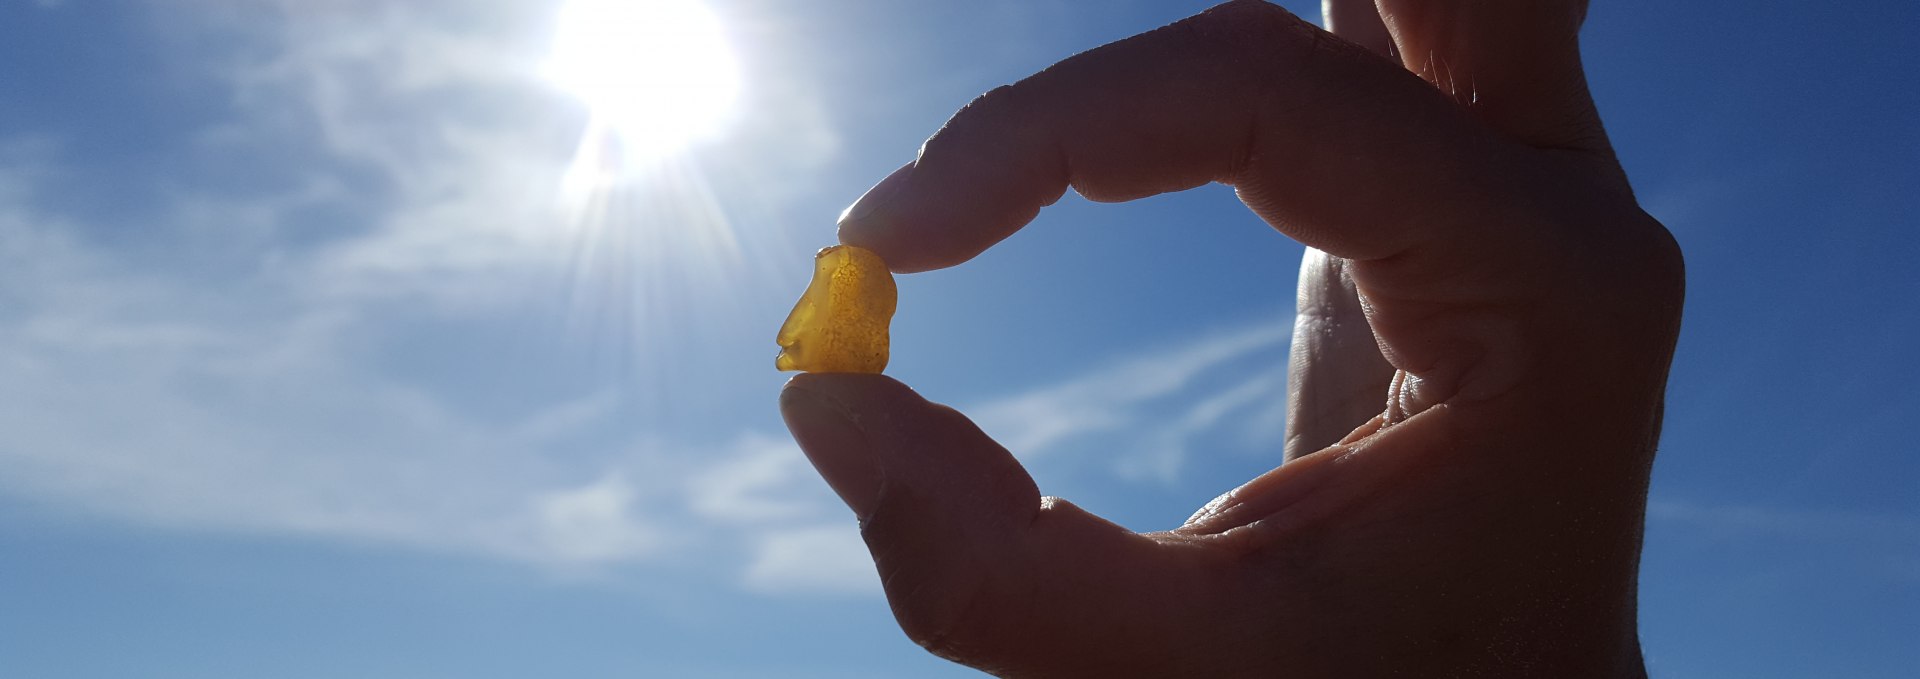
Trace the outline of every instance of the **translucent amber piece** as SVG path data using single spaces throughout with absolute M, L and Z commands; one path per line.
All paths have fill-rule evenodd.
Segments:
M 816 255 L 816 269 L 811 283 L 778 333 L 777 342 L 782 349 L 775 361 L 778 371 L 881 373 L 889 359 L 889 324 L 896 307 L 897 291 L 889 269 L 877 255 L 859 247 L 841 245 L 821 249 Z

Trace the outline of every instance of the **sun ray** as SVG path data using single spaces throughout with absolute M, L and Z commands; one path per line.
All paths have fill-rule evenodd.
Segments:
M 725 133 L 742 90 L 738 64 L 715 16 L 696 0 L 573 0 L 561 10 L 547 77 L 588 106 L 588 118 L 572 161 L 560 181 L 561 210 L 570 252 L 565 263 L 563 321 L 569 335 L 589 341 L 589 349 L 644 382 L 663 377 L 652 373 L 673 368 L 648 357 L 671 353 L 674 343 L 701 341 L 687 336 L 689 328 L 714 328 L 744 272 L 742 243 L 704 172 L 699 151 Z

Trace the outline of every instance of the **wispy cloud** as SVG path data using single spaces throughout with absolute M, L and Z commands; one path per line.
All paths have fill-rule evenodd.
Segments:
M 772 594 L 820 593 L 878 596 L 881 590 L 866 548 L 857 531 L 850 523 L 805 527 L 767 535 L 748 567 L 745 576 L 745 585 L 751 589 Z
M 1784 587 L 1796 587 L 1807 578 L 1861 578 L 1904 585 L 1920 584 L 1920 516 L 1883 512 L 1759 504 L 1711 504 L 1655 495 L 1647 504 L 1649 545 L 1668 544 L 1664 549 L 1650 549 L 1651 559 L 1672 558 L 1674 541 L 1693 546 L 1704 544 L 1717 553 L 1739 555 L 1717 566 L 1732 587 L 1759 589 L 1754 594 L 1772 596 Z M 1793 558 L 1777 558 L 1791 553 Z
M 527 33 L 546 3 L 470 5 L 471 21 L 445 22 L 441 6 L 391 5 L 346 16 L 324 3 L 286 2 L 172 17 L 180 31 L 241 30 L 264 50 L 260 60 L 231 64 L 233 116 L 192 134 L 204 155 L 238 166 L 274 161 L 292 177 L 255 191 L 214 190 L 182 177 L 152 221 L 154 237 L 190 264 L 173 266 L 97 236 L 106 229 L 56 208 L 59 143 L 5 139 L 0 145 L 0 463 L 0 491 L 95 516 L 170 529 L 289 535 L 516 560 L 564 570 L 610 569 L 682 558 L 738 565 L 739 584 L 766 592 L 874 593 L 871 570 L 850 517 L 783 434 L 747 431 L 719 441 L 617 427 L 631 395 L 610 380 L 516 402 L 509 415 L 469 408 L 476 387 L 411 379 L 405 370 L 447 343 L 443 332 L 404 329 L 423 316 L 493 317 L 543 274 L 579 271 L 574 239 L 556 236 L 555 192 L 582 115 L 533 76 L 545 37 Z M 987 429 L 1023 455 L 1069 460 L 1087 446 L 1127 442 L 1106 471 L 1133 479 L 1171 479 L 1194 441 L 1269 412 L 1284 386 L 1285 323 L 1267 323 L 1155 349 L 1070 379 L 981 403 L 971 410 Z M 838 148 L 824 109 L 803 81 L 763 64 L 754 107 L 784 114 L 747 119 L 733 142 L 753 151 L 752 169 L 783 181 L 735 180 L 790 190 Z M 407 340 L 435 347 L 408 353 L 384 349 Z
M 817 520 L 829 515 L 837 517 L 844 513 L 815 478 L 806 460 L 790 440 L 757 435 L 742 437 L 720 461 L 695 473 L 690 479 L 690 509 L 698 516 L 718 523 L 743 526 L 774 525 L 795 520 Z
M 199 12 L 158 12 L 182 35 L 238 36 L 261 49 L 204 64 L 225 72 L 233 96 L 233 116 L 196 133 L 204 154 L 235 164 L 266 164 L 300 177 L 276 196 L 212 197 L 185 190 L 178 200 L 230 228 L 238 208 L 267 205 L 282 213 L 326 208 L 348 218 L 297 234 L 308 250 L 280 262 L 307 292 L 331 302 L 428 302 L 437 313 L 481 313 L 554 292 L 605 296 L 664 288 L 635 279 L 670 270 L 672 285 L 723 290 L 777 268 L 762 251 L 780 252 L 784 233 L 768 233 L 735 242 L 700 224 L 727 224 L 739 210 L 761 218 L 811 189 L 810 179 L 839 153 L 838 135 L 811 78 L 790 60 L 753 52 L 751 42 L 741 42 L 751 79 L 740 117 L 724 138 L 697 149 L 698 154 L 640 168 L 616 197 L 585 209 L 571 203 L 562 182 L 588 122 L 588 112 L 539 73 L 552 45 L 548 34 L 557 2 L 353 4 L 278 1 Z M 591 229 L 594 218 L 620 220 L 612 231 Z M 665 295 L 649 303 L 674 303 Z
M 1653 521 L 1700 528 L 1730 537 L 1752 536 L 1813 541 L 1837 541 L 1900 544 L 1920 549 L 1920 517 L 1890 515 L 1847 511 L 1752 505 L 1712 505 L 1656 497 L 1648 502 L 1648 518 Z
M 218 295 L 191 280 L 117 267 L 117 256 L 74 237 L 80 227 L 33 209 L 31 173 L 0 170 L 0 359 L 0 490 L 99 516 L 173 529 L 297 535 L 511 559 L 573 570 L 653 561 L 669 550 L 695 549 L 717 561 L 730 549 L 751 555 L 741 577 L 754 587 L 819 587 L 846 592 L 850 574 L 811 561 L 821 535 L 852 530 L 851 522 L 790 441 L 752 434 L 716 448 L 591 434 L 623 406 L 619 390 L 597 389 L 508 420 L 479 418 L 447 403 L 447 395 L 390 378 L 357 349 L 369 333 L 367 315 L 351 307 L 299 304 L 300 297 L 265 285 L 247 295 Z
M 661 543 L 661 528 L 643 523 L 635 505 L 637 490 L 619 473 L 614 473 L 583 487 L 551 493 L 538 497 L 535 503 L 535 514 L 540 522 L 538 534 L 543 537 L 542 554 L 566 562 L 603 562 L 627 560 L 646 556 Z
M 871 573 L 851 521 L 792 444 L 779 435 L 748 435 L 717 449 L 589 438 L 587 445 L 612 446 L 611 453 L 569 454 L 578 435 L 620 412 L 618 392 L 589 392 L 510 421 L 480 420 L 448 405 L 439 394 L 394 381 L 357 360 L 353 347 L 363 322 L 351 313 L 310 309 L 274 312 L 249 303 L 192 314 L 200 290 L 168 281 L 124 275 L 15 205 L 0 213 L 0 264 L 8 292 L 23 295 L 0 330 L 0 462 L 0 487 L 109 517 L 178 528 L 294 534 L 479 554 L 569 567 L 646 562 L 666 549 L 694 545 L 749 554 L 742 584 L 763 591 L 871 592 Z M 1045 455 L 1066 453 L 1078 437 L 1118 435 L 1172 459 L 1120 456 L 1150 477 L 1172 472 L 1186 438 L 1263 399 L 1284 384 L 1280 369 L 1228 376 L 1224 390 L 1195 388 L 1236 360 L 1272 353 L 1287 337 L 1284 324 L 1267 324 L 1223 333 L 984 404 L 974 414 L 1018 450 Z M 1176 398 L 1192 400 L 1179 418 L 1145 413 Z
M 404 329 L 424 316 L 491 316 L 524 296 L 532 279 L 567 271 L 580 240 L 567 234 L 555 197 L 584 119 L 578 105 L 545 85 L 534 71 L 548 46 L 541 28 L 553 2 L 336 6 L 292 1 L 152 14 L 185 38 L 241 37 L 247 58 L 213 63 L 229 76 L 231 115 L 206 128 L 179 131 L 199 143 L 195 152 L 224 166 L 257 166 L 288 175 L 245 192 L 183 176 L 167 178 L 171 201 L 146 219 L 160 259 L 93 236 L 107 229 L 52 208 L 63 158 L 58 140 L 0 140 L 0 385 L 0 490 L 111 518 L 178 528 L 301 534 L 577 566 L 645 561 L 665 549 L 708 543 L 754 549 L 754 531 L 729 529 L 749 514 L 763 526 L 783 526 L 834 505 L 823 487 L 813 499 L 777 483 L 712 493 L 713 469 L 749 469 L 769 458 L 765 439 L 692 444 L 664 434 L 625 435 L 607 422 L 630 405 L 610 382 L 519 408 L 507 418 L 464 407 L 462 388 L 408 378 L 381 345 L 410 341 L 445 343 L 436 332 Z M 750 103 L 783 116 L 749 116 L 728 143 L 752 150 L 756 170 L 804 178 L 835 151 L 834 136 L 802 75 L 763 67 L 774 80 Z M 682 271 L 720 281 L 741 271 Z
M 1169 480 L 1178 474 L 1190 439 L 1218 427 L 1228 414 L 1250 414 L 1241 433 L 1276 440 L 1280 432 L 1264 425 L 1282 402 L 1285 388 L 1285 345 L 1291 335 L 1291 322 L 1277 321 L 1205 335 L 1181 345 L 1130 350 L 1132 356 L 1073 378 L 966 408 L 983 429 L 1016 454 L 1029 459 L 1055 454 L 1089 442 L 1098 445 L 1120 475 L 1131 478 Z

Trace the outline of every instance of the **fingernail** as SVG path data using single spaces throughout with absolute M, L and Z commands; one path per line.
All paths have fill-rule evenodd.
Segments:
M 895 171 L 870 189 L 843 212 L 839 219 L 840 224 L 859 221 L 867 218 L 898 194 L 908 183 L 914 163 L 908 163 Z
M 780 403 L 783 416 L 793 436 L 812 464 L 835 492 L 863 522 L 878 503 L 884 477 L 866 434 L 854 422 L 843 406 L 826 396 L 798 388 L 789 387 L 782 392 Z

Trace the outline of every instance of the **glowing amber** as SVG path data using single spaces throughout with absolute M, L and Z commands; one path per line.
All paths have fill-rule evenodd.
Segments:
M 816 254 L 815 273 L 811 283 L 778 333 L 777 342 L 782 349 L 776 359 L 776 369 L 784 371 L 882 373 L 889 359 L 888 327 L 897 303 L 897 290 L 886 264 L 873 252 L 853 246 L 840 245 L 822 249 Z

